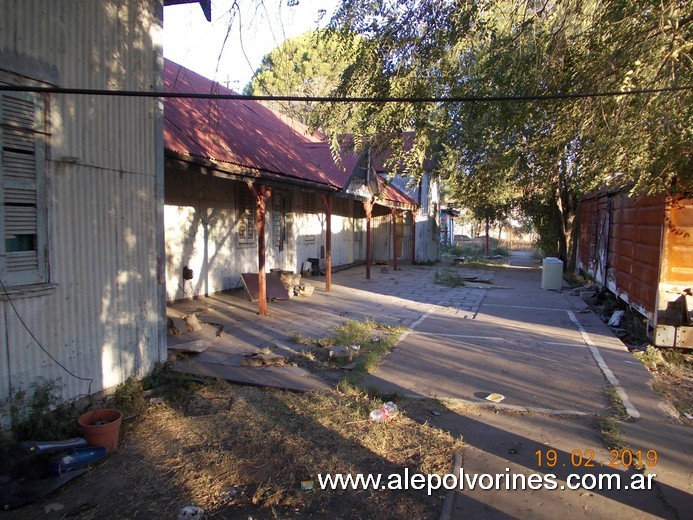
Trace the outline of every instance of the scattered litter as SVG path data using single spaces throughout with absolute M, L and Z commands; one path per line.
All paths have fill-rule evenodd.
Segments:
M 56 512 L 64 509 L 64 505 L 60 503 L 49 503 L 44 506 L 44 510 L 46 514 L 48 514 L 54 511 Z
M 149 404 L 153 405 L 165 403 L 165 398 L 163 397 L 153 397 L 149 399 Z
M 311 297 L 315 289 L 313 285 L 305 283 L 307 284 L 300 284 L 294 287 L 294 294 L 297 296 Z
M 614 311 L 610 318 L 608 322 L 608 325 L 612 327 L 618 327 L 620 324 L 621 320 L 625 313 L 625 311 L 621 310 L 616 310 L 618 311 Z
M 187 331 L 191 333 L 197 332 L 201 330 L 202 328 L 197 317 L 194 313 L 191 313 L 186 315 L 182 318 L 187 327 Z
M 693 420 L 693 415 L 689 413 L 685 412 L 684 411 L 684 416 L 689 420 Z
M 359 350 L 361 346 L 355 345 L 349 346 L 332 346 L 328 347 L 329 354 L 329 358 L 348 359 L 348 361 L 352 361 L 354 352 Z
M 223 328 L 223 324 L 219 324 L 216 333 L 216 337 L 221 337 L 224 332 Z
M 397 412 L 397 406 L 391 401 L 384 404 L 382 408 L 370 411 L 369 420 L 373 422 L 385 422 L 391 419 Z
M 313 490 L 314 488 L 314 481 L 312 480 L 303 480 L 305 481 L 301 481 L 301 489 L 304 490 Z
M 435 410 L 431 410 L 430 413 L 435 416 L 439 416 L 441 415 L 439 411 Z
M 286 358 L 280 355 L 271 353 L 253 353 L 243 357 L 241 361 L 241 366 L 251 367 L 274 366 L 281 366 L 286 364 Z
M 350 363 L 349 363 L 340 367 L 342 370 L 346 370 L 350 371 L 355 369 L 356 367 L 356 363 L 354 362 Z
M 501 394 L 497 393 L 490 393 L 485 399 L 493 402 L 498 403 L 504 400 L 505 396 Z
M 202 520 L 204 516 L 204 510 L 198 507 L 193 505 L 189 505 L 182 508 L 180 510 L 177 517 L 178 520 Z
M 180 335 L 180 330 L 176 327 L 172 318 L 168 318 L 168 323 L 167 325 L 168 329 L 168 333 L 169 333 L 174 336 Z

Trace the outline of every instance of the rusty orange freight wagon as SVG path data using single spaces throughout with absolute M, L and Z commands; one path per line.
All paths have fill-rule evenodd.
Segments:
M 578 270 L 589 275 L 646 318 L 648 322 L 648 330 L 655 345 L 660 346 L 693 348 L 693 198 L 658 195 L 633 199 L 623 192 L 606 192 L 589 195 L 582 198 L 579 211 L 579 237 L 577 257 Z

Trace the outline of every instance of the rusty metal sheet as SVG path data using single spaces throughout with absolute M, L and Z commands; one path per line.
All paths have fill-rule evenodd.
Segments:
M 607 194 L 600 194 L 583 198 L 580 202 L 579 215 L 580 226 L 578 240 L 578 267 L 594 278 L 596 282 L 602 285 L 606 285 L 606 274 L 609 227 L 609 198 Z
M 278 276 L 268 273 L 266 276 L 266 296 L 267 300 L 284 300 L 289 298 L 288 292 Z M 242 273 L 241 277 L 245 287 L 250 297 L 251 301 L 255 302 L 259 300 L 258 273 Z
M 612 281 L 618 295 L 624 294 L 631 305 L 644 308 L 654 313 L 659 281 L 659 264 L 662 241 L 662 232 L 664 225 L 664 209 L 665 197 L 662 195 L 632 199 L 623 193 L 611 198 L 610 219 L 610 230 L 608 244 L 608 268 L 607 279 Z
M 665 228 L 664 243 L 662 255 L 661 278 L 661 283 L 669 283 L 693 286 L 693 199 L 671 199 L 667 201 L 666 218 L 667 224 Z

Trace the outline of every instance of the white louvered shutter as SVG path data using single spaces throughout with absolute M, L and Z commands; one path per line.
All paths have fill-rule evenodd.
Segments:
M 43 231 L 43 219 L 42 196 L 44 159 L 43 146 L 43 107 L 38 96 L 29 94 L 13 93 L 5 93 L 0 96 L 0 120 L 2 124 L 2 151 L 1 162 L 2 184 L 2 229 L 4 237 L 2 274 L 4 283 L 8 285 L 36 284 L 45 281 L 45 235 Z

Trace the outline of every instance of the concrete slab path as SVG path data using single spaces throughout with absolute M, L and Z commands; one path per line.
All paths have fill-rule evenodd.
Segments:
M 435 271 L 453 266 L 405 266 L 400 271 L 374 266 L 371 280 L 366 280 L 363 265 L 334 274 L 332 291 L 326 294 L 322 278 L 307 279 L 317 287 L 312 298 L 270 303 L 270 318 L 257 317 L 257 305 L 250 302 L 242 289 L 169 306 L 171 317 L 195 311 L 204 324 L 202 332 L 168 338 L 173 343 L 206 338 L 211 347 L 202 354 L 191 356 L 182 369 L 198 374 L 215 375 L 245 383 L 315 391 L 327 391 L 338 378 L 288 371 L 240 367 L 240 358 L 273 343 L 277 353 L 291 354 L 302 347 L 287 340 L 294 333 L 320 338 L 347 319 L 369 318 L 412 328 L 385 360 L 379 370 L 365 379 L 363 385 L 414 398 L 437 397 L 443 404 L 441 416 L 426 417 L 429 422 L 463 437 L 467 445 L 462 466 L 467 475 L 486 475 L 499 479 L 554 475 L 557 489 L 542 488 L 520 490 L 467 488 L 457 492 L 450 518 L 523 519 L 568 517 L 583 518 L 690 518 L 693 509 L 691 468 L 693 461 L 693 445 L 690 426 L 679 424 L 663 400 L 652 389 L 649 374 L 584 302 L 565 291 L 542 291 L 539 265 L 527 254 L 513 254 L 509 268 L 483 271 L 457 266 L 465 274 L 493 278 L 493 283 L 450 288 L 432 283 Z M 657 465 L 646 469 L 645 475 L 657 474 L 650 490 L 565 489 L 569 475 L 596 480 L 601 475 L 618 476 L 625 485 L 633 473 L 609 463 L 623 455 L 605 450 L 594 419 L 609 408 L 605 387 L 613 386 L 625 401 L 631 418 L 619 425 L 632 452 L 658 454 Z M 491 393 L 502 393 L 506 398 L 498 405 L 484 399 Z

